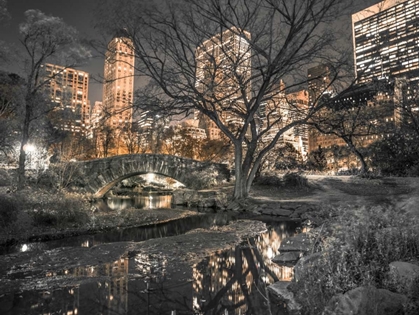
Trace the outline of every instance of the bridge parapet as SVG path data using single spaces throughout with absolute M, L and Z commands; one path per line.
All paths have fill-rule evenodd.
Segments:
M 93 194 L 95 198 L 101 198 L 107 192 L 117 183 L 122 180 L 139 174 L 154 173 L 170 177 L 179 181 L 189 188 L 196 189 L 204 189 L 219 185 L 224 182 L 229 180 L 229 171 L 226 164 L 222 164 L 198 161 L 170 155 L 142 154 L 136 154 L 132 155 L 122 155 L 86 161 L 73 162 L 79 172 L 71 180 L 70 185 L 74 188 L 79 188 L 85 191 Z

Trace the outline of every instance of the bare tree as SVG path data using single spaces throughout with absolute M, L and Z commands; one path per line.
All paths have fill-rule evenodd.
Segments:
M 304 108 L 294 107 L 295 111 L 300 113 L 294 121 L 283 122 L 281 116 L 274 116 L 269 113 L 261 114 L 266 103 L 282 92 L 279 88 L 280 79 L 288 81 L 288 88 L 306 83 L 306 77 L 299 76 L 308 65 L 327 59 L 336 69 L 336 79 L 339 74 L 338 68 L 343 62 L 336 49 L 332 54 L 335 35 L 327 24 L 333 22 L 349 3 L 336 0 L 296 0 L 284 1 L 262 0 L 219 0 L 197 1 L 184 0 L 175 2 L 163 1 L 159 3 L 159 8 L 151 3 L 135 1 L 126 1 L 123 6 L 110 1 L 99 14 L 102 20 L 97 25 L 113 34 L 119 29 L 124 28 L 129 41 L 134 47 L 135 55 L 138 61 L 136 68 L 137 73 L 150 79 L 149 86 L 138 92 L 139 100 L 149 110 L 156 110 L 161 113 L 187 113 L 199 112 L 212 121 L 232 143 L 235 153 L 235 184 L 234 199 L 247 197 L 254 177 L 265 154 L 272 149 L 281 135 L 289 129 L 304 123 L 320 108 L 315 102 L 309 107 Z M 279 128 L 271 140 L 257 150 L 260 141 L 272 128 Z M 262 115 L 266 121 L 261 125 Z
M 22 79 L 18 75 L 10 74 L 0 71 L 0 150 L 6 157 L 15 151 L 14 145 L 16 140 L 16 134 L 13 130 L 17 129 L 19 118 L 19 106 L 21 103 L 21 90 L 24 83 Z
M 75 29 L 67 25 L 59 18 L 47 15 L 37 10 L 29 10 L 25 12 L 25 22 L 20 25 L 20 42 L 23 47 L 24 54 L 23 59 L 23 70 L 25 74 L 26 85 L 23 93 L 24 97 L 24 106 L 22 106 L 22 115 L 23 119 L 21 131 L 21 140 L 18 167 L 18 184 L 19 188 L 23 187 L 25 180 L 25 165 L 26 155 L 25 148 L 30 138 L 30 126 L 37 119 L 44 116 L 49 109 L 45 106 L 50 103 L 45 99 L 43 94 L 50 79 L 44 74 L 44 67 L 45 63 L 50 62 L 63 65 L 67 67 L 74 67 L 82 59 L 89 55 L 88 51 L 78 44 L 77 33 Z

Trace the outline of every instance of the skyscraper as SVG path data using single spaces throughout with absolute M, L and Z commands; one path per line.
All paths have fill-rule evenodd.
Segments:
M 418 61 L 419 43 L 419 18 L 418 14 L 419 10 L 419 0 L 413 0 L 399 1 L 397 0 L 385 0 L 352 15 L 353 31 L 353 44 L 354 50 L 355 72 L 359 83 L 370 81 L 374 78 L 389 78 L 405 76 L 409 81 L 418 81 L 419 59 Z
M 251 54 L 248 43 L 245 37 L 250 38 L 250 33 L 245 31 L 241 32 L 235 28 L 231 28 L 224 31 L 203 42 L 196 50 L 197 71 L 196 75 L 197 81 L 196 86 L 203 94 L 213 101 L 217 99 L 220 115 L 224 123 L 232 126 L 242 124 L 240 117 L 233 112 L 237 110 L 240 111 L 243 107 L 243 96 L 239 87 L 241 84 L 245 84 L 246 93 L 250 95 L 251 58 Z M 211 122 L 206 122 L 208 130 L 214 130 L 214 124 Z M 213 138 L 215 134 L 213 134 L 208 137 Z M 240 76 L 241 82 L 237 81 Z
M 88 92 L 89 74 L 86 72 L 51 64 L 45 64 L 46 75 L 49 79 L 49 86 L 51 94 L 51 101 L 56 104 L 55 110 L 51 114 L 53 122 L 57 128 L 77 134 L 85 135 L 89 122 L 90 105 L 88 99 Z
M 118 129 L 132 123 L 132 109 L 134 81 L 133 75 L 134 73 L 134 65 L 135 59 L 132 41 L 121 33 L 110 41 L 105 57 L 104 76 L 105 81 L 103 89 L 103 114 L 106 119 L 105 124 L 114 129 Z
M 332 75 L 333 73 L 331 67 L 325 64 L 321 64 L 316 66 L 309 68 L 307 72 L 308 78 L 308 98 L 309 106 L 314 106 L 317 101 L 322 94 L 332 92 L 331 82 L 332 84 Z

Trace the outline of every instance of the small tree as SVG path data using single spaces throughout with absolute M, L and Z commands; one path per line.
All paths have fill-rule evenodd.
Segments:
M 306 163 L 306 168 L 310 170 L 320 171 L 324 171 L 326 169 L 327 165 L 327 160 L 325 155 L 325 151 L 323 148 L 319 147 L 315 150 L 309 153 Z
M 324 134 L 330 135 L 342 140 L 349 149 L 357 158 L 361 165 L 360 171 L 362 174 L 368 172 L 368 166 L 365 155 L 364 148 L 370 139 L 375 138 L 388 131 L 392 130 L 394 125 L 392 121 L 385 123 L 385 117 L 394 117 L 394 105 L 390 97 L 385 96 L 386 93 L 394 93 L 388 88 L 391 86 L 386 83 L 380 82 L 375 82 L 368 84 L 358 85 L 352 86 L 335 97 L 324 96 L 321 101 L 325 104 L 324 108 L 311 118 L 309 123 L 314 126 L 320 132 Z
M 29 10 L 25 12 L 26 21 L 19 26 L 20 36 L 20 42 L 23 48 L 22 67 L 25 74 L 25 85 L 23 95 L 21 134 L 18 168 L 18 187 L 22 188 L 25 181 L 25 169 L 26 153 L 25 149 L 31 137 L 31 126 L 34 121 L 41 117 L 45 116 L 46 112 L 50 111 L 50 102 L 46 100 L 43 94 L 49 81 L 44 72 L 44 64 L 48 62 L 74 67 L 80 60 L 89 56 L 88 51 L 83 48 L 78 42 L 77 33 L 75 29 L 67 25 L 59 18 L 47 15 L 38 10 Z
M 5 73 L 7 72 L 0 71 L 0 152 L 2 153 L 7 157 L 16 151 L 14 147 L 17 139 L 15 131 L 18 127 L 19 117 L 19 106 L 21 103 L 21 90 L 24 82 L 18 75 Z

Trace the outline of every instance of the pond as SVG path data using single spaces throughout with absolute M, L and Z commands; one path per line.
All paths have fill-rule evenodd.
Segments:
M 293 273 L 292 268 L 275 264 L 270 261 L 278 252 L 282 239 L 295 234 L 299 224 L 292 222 L 268 222 L 268 231 L 256 237 L 248 239 L 238 246 L 227 250 L 215 252 L 197 264 L 193 265 L 169 263 L 164 256 L 148 254 L 125 255 L 114 261 L 96 265 L 84 266 L 53 272 L 46 271 L 41 280 L 60 279 L 60 288 L 52 290 L 20 290 L 0 296 L 0 313 L 5 315 L 26 314 L 163 314 L 171 315 L 191 314 L 268 314 L 266 303 L 266 286 L 278 280 L 290 281 Z M 187 218 L 149 227 L 113 231 L 112 233 L 71 238 L 60 241 L 37 243 L 46 248 L 53 248 L 61 246 L 90 246 L 110 242 L 118 242 L 126 240 L 140 241 L 152 238 L 176 235 L 198 227 L 209 227 L 216 224 L 224 224 L 231 219 L 220 214 L 208 214 L 195 218 Z M 272 314 L 287 314 L 286 310 L 276 307 Z M 30 244 L 26 244 L 26 250 L 30 250 Z M 29 276 L 22 274 L 22 278 Z

